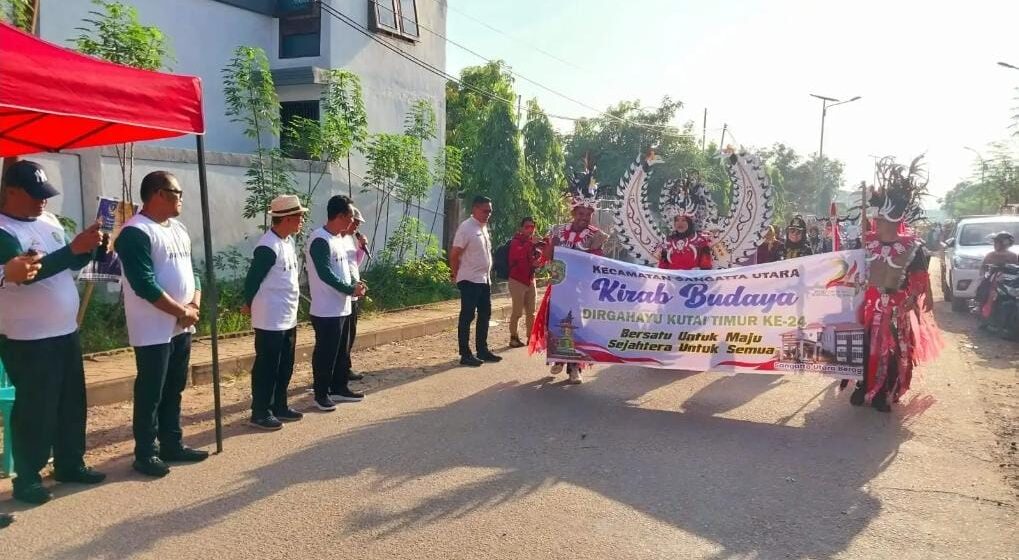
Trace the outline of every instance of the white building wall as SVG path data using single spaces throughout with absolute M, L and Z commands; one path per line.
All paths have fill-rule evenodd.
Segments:
M 445 80 L 387 50 L 323 11 L 321 55 L 317 57 L 282 59 L 278 58 L 278 19 L 212 0 L 122 0 L 137 8 L 142 24 L 159 26 L 168 36 L 172 53 L 171 72 L 200 76 L 203 84 L 207 150 L 211 152 L 208 172 L 216 252 L 234 246 L 246 250 L 245 243 L 256 236 L 258 221 L 243 220 L 240 215 L 245 197 L 243 160 L 235 155 L 253 152 L 254 144 L 244 136 L 241 125 L 227 118 L 221 74 L 237 45 L 257 46 L 266 51 L 272 69 L 310 66 L 348 69 L 361 77 L 371 133 L 403 131 L 406 110 L 418 99 L 427 99 L 436 110 L 438 138 L 426 144 L 426 152 L 432 161 L 444 144 L 445 116 Z M 74 218 L 79 224 L 92 222 L 98 195 L 120 197 L 120 169 L 109 148 L 99 160 L 100 150 L 86 150 L 70 155 L 27 156 L 42 163 L 66 194 L 52 201 L 50 208 Z M 198 212 L 197 171 L 192 158 L 183 156 L 178 150 L 194 151 L 195 143 L 191 136 L 176 139 L 136 144 L 141 151 L 158 148 L 136 162 L 134 192 L 147 171 L 165 169 L 178 174 L 186 188 L 193 188 L 184 204 L 190 213 L 184 217 L 200 254 L 201 225 Z M 41 0 L 40 35 L 46 40 L 73 48 L 73 39 L 94 5 L 90 0 Z M 324 201 L 332 194 L 351 192 L 369 221 L 363 230 L 373 232 L 377 192 L 362 192 L 362 180 L 366 170 L 363 158 L 356 152 L 352 160 L 353 186 L 348 186 L 346 169 L 333 166 L 317 193 L 313 219 L 318 222 L 324 215 Z M 386 35 L 377 36 L 438 68 L 445 68 L 445 42 L 422 28 L 420 41 L 409 42 Z M 445 5 L 431 0 L 417 0 L 420 25 L 445 34 Z M 441 239 L 443 220 L 439 189 L 435 187 L 422 206 L 421 219 L 427 225 L 435 224 L 435 234 Z M 309 84 L 279 87 L 280 101 L 315 100 L 321 95 L 321 85 Z M 367 28 L 369 20 L 367 0 L 331 0 L 332 5 Z M 393 200 L 388 209 L 389 232 L 395 229 L 403 212 L 403 203 Z M 306 164 L 297 163 L 299 185 L 307 183 Z M 379 229 L 379 245 L 385 234 L 386 216 L 383 212 Z

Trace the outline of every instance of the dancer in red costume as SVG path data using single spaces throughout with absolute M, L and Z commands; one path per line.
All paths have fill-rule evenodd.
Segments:
M 672 221 L 673 231 L 663 240 L 658 249 L 658 268 L 676 270 L 709 269 L 713 268 L 711 249 L 711 238 L 706 234 L 698 230 L 697 223 L 698 214 L 704 214 L 706 192 L 697 174 L 689 174 L 681 179 L 669 182 L 666 186 L 668 190 L 663 213 L 666 218 Z
M 595 168 L 587 157 L 585 157 L 585 171 L 575 173 L 570 182 L 567 195 L 570 202 L 572 219 L 571 223 L 555 225 L 551 228 L 545 246 L 545 262 L 552 262 L 554 247 L 560 247 L 582 251 L 597 255 L 602 255 L 602 246 L 609 236 L 590 223 L 597 208 L 597 184 L 593 176 Z M 547 331 L 548 311 L 552 288 L 551 284 L 547 288 L 535 319 L 529 344 L 529 352 L 532 354 L 546 350 L 547 345 Z M 550 373 L 554 376 L 562 372 L 565 366 L 568 375 L 568 384 L 579 384 L 583 382 L 581 375 L 584 364 L 556 362 L 552 364 Z
M 929 255 L 909 225 L 924 218 L 920 198 L 925 194 L 926 180 L 917 157 L 908 167 L 894 162 L 891 158 L 885 158 L 878 163 L 879 187 L 871 193 L 869 205 L 876 209 L 871 230 L 864 235 L 863 243 L 869 263 L 868 284 L 861 313 L 866 332 L 867 357 L 864 382 L 857 385 L 850 402 L 858 407 L 868 401 L 879 411 L 888 412 L 910 387 L 914 365 L 934 358 L 940 348 L 940 338 L 931 313 L 933 300 L 928 272 Z

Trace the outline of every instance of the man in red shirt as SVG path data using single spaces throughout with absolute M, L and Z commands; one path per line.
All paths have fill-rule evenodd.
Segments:
M 510 243 L 508 258 L 509 264 L 509 289 L 512 301 L 512 309 L 510 321 L 510 348 L 519 348 L 525 346 L 518 336 L 518 324 L 522 315 L 526 312 L 526 335 L 530 338 L 535 312 L 536 289 L 534 275 L 535 271 L 540 265 L 541 258 L 540 252 L 536 250 L 535 225 L 533 217 L 525 217 L 521 222 L 520 227 Z

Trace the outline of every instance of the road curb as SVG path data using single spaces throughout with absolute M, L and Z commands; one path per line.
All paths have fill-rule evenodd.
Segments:
M 408 340 L 441 332 L 456 327 L 459 317 L 455 314 L 450 314 L 439 319 L 427 319 L 396 326 L 381 328 L 373 328 L 369 324 L 362 326 L 355 343 L 355 351 Z M 132 400 L 135 375 L 127 375 L 117 378 L 86 382 L 86 392 L 89 406 L 97 406 L 117 403 Z M 249 375 L 254 358 L 253 342 L 251 352 L 245 355 L 219 359 L 221 377 L 245 377 Z M 212 360 L 191 364 L 188 376 L 189 386 L 212 384 Z M 507 320 L 511 312 L 511 304 L 507 301 L 493 302 L 492 320 Z M 312 341 L 298 343 L 296 354 L 298 362 L 309 361 L 314 345 Z M 451 355 L 456 351 L 450 348 Z

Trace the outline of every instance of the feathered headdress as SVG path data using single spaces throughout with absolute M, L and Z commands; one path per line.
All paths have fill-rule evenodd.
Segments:
M 891 157 L 884 157 L 876 163 L 878 186 L 871 190 L 868 203 L 870 207 L 876 209 L 876 217 L 895 222 L 910 224 L 925 219 L 921 198 L 926 195 L 928 180 L 926 172 L 920 162 L 924 156 L 922 155 L 915 158 L 908 167 L 898 163 Z
M 670 224 L 678 216 L 683 216 L 692 221 L 703 218 L 707 207 L 707 195 L 706 188 L 699 175 L 696 171 L 683 173 L 679 178 L 667 181 L 663 189 L 662 206 L 662 213 Z
M 594 177 L 596 166 L 589 154 L 585 154 L 583 161 L 584 165 L 583 171 L 573 171 L 572 177 L 568 177 L 568 186 L 566 194 L 570 201 L 571 208 L 584 207 L 596 209 L 597 207 L 598 184 Z

